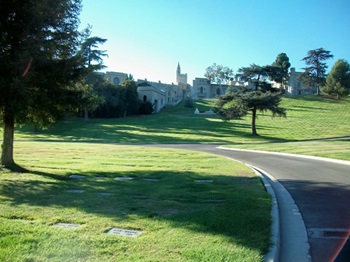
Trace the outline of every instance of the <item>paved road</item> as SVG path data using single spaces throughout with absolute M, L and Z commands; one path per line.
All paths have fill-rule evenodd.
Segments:
M 350 229 L 350 162 L 344 163 L 337 163 L 302 157 L 257 152 L 233 150 L 224 150 L 212 145 L 205 145 L 197 144 L 195 145 L 160 145 L 158 146 L 202 151 L 220 155 L 235 159 L 262 169 L 277 179 L 290 193 L 299 209 L 306 226 L 312 260 L 316 262 L 327 262 L 332 260 L 347 238 L 346 232 Z M 291 259 L 284 258 L 283 250 L 288 247 L 282 239 L 288 237 L 281 235 L 281 248 L 280 261 L 288 261 Z

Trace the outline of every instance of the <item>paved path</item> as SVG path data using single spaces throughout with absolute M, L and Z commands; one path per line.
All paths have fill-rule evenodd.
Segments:
M 315 158 L 307 158 L 282 154 L 266 153 L 249 151 L 233 150 L 225 150 L 213 145 L 203 145 L 199 144 L 191 145 L 187 144 L 185 145 L 158 145 L 156 146 L 202 151 L 220 155 L 235 159 L 256 167 L 268 173 L 278 180 L 288 191 L 294 200 L 300 212 L 305 224 L 310 247 L 309 255 L 312 257 L 312 261 L 323 262 L 333 261 L 332 260 L 347 238 L 346 232 L 350 229 L 350 161 L 331 162 Z M 283 228 L 287 226 L 295 226 L 286 221 L 283 226 L 283 219 L 281 219 L 281 247 L 279 257 L 279 261 L 294 261 L 290 256 L 294 254 L 288 254 L 289 245 L 287 244 L 291 235 L 285 235 Z

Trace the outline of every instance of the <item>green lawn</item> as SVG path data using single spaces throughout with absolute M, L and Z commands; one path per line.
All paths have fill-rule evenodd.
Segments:
M 262 261 L 269 244 L 271 199 L 263 188 L 259 178 L 247 167 L 222 157 L 197 152 L 156 148 L 102 144 L 59 142 L 17 142 L 16 147 L 16 157 L 18 164 L 33 171 L 23 174 L 16 174 L 0 171 L 0 261 Z M 111 228 L 118 228 L 143 231 L 139 237 L 131 238 L 106 234 Z M 55 227 L 55 223 L 70 223 L 81 225 L 76 229 L 64 229 Z M 116 177 L 129 177 L 133 180 L 121 181 L 115 180 Z M 86 177 L 77 179 L 69 178 L 72 174 Z M 85 190 L 80 193 L 73 193 L 69 190 Z
M 267 113 L 258 115 L 257 124 L 259 137 L 251 137 L 251 119 L 250 115 L 240 119 L 224 122 L 215 116 L 209 115 L 194 115 L 194 108 L 185 108 L 182 103 L 176 107 L 170 107 L 155 115 L 128 118 L 124 119 L 95 119 L 85 122 L 81 119 L 70 119 L 57 124 L 50 129 L 37 131 L 32 127 L 23 127 L 16 131 L 16 140 L 42 141 L 53 140 L 63 141 L 96 142 L 126 144 L 171 143 L 206 143 L 226 145 L 232 147 L 266 150 L 314 155 L 350 160 L 349 140 L 350 134 L 350 98 L 339 100 L 329 98 L 313 96 L 303 96 L 299 97 L 285 97 L 281 105 L 287 108 L 287 118 L 273 118 Z M 213 104 L 215 100 L 203 100 L 195 102 L 200 111 L 208 110 Z M 343 138 L 337 142 L 325 140 L 329 138 Z
M 259 178 L 247 167 L 222 157 L 191 151 L 153 148 L 142 145 L 157 143 L 207 143 L 224 145 L 230 147 L 254 149 L 314 155 L 350 160 L 349 139 L 350 99 L 338 100 L 311 96 L 294 98 L 284 98 L 282 102 L 287 109 L 287 118 L 271 118 L 269 114 L 260 114 L 257 121 L 259 137 L 250 136 L 250 116 L 228 122 L 211 115 L 194 115 L 194 108 L 188 109 L 181 104 L 176 107 L 170 107 L 155 115 L 120 119 L 95 119 L 85 122 L 81 119 L 67 119 L 44 131 L 28 126 L 15 129 L 15 161 L 31 172 L 22 174 L 0 171 L 0 261 L 262 261 L 269 245 L 271 199 L 264 189 Z M 107 234 L 111 228 L 118 228 L 143 231 L 139 237 L 131 238 Z M 213 104 L 214 100 L 203 100 L 195 102 L 200 111 L 208 110 Z M 64 229 L 55 227 L 55 223 L 70 223 L 80 225 L 75 229 Z M 129 181 L 117 181 L 115 177 L 131 177 Z M 79 175 L 85 178 L 73 179 L 69 175 Z

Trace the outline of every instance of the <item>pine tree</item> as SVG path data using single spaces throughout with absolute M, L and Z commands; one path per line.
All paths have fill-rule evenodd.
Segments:
M 252 123 L 251 125 L 252 135 L 257 136 L 256 120 L 258 111 L 262 112 L 271 111 L 273 116 L 286 116 L 285 109 L 279 106 L 279 104 L 282 98 L 282 93 L 279 89 L 271 87 L 271 84 L 266 81 L 272 71 L 270 66 L 260 66 L 253 64 L 249 67 L 240 68 L 239 72 L 242 73 L 241 79 L 247 81 L 254 83 L 254 88 L 250 89 L 243 87 L 238 89 L 232 94 L 228 94 L 221 96 L 213 110 L 220 115 L 226 120 L 228 120 L 243 116 L 250 112 L 252 113 Z
M 15 124 L 34 124 L 38 126 L 46 126 L 76 111 L 83 99 L 84 90 L 75 84 L 87 73 L 84 64 L 84 59 L 79 51 L 82 40 L 82 34 L 78 31 L 79 21 L 78 15 L 81 9 L 81 0 L 57 0 L 53 1 L 33 0 L 24 1 L 8 0 L 0 2 L 0 116 L 3 127 L 3 139 L 1 157 L 1 165 L 14 169 L 18 168 L 13 159 L 13 145 Z
M 330 73 L 327 77 L 325 86 L 321 88 L 322 92 L 326 93 L 327 94 L 335 96 L 339 99 L 339 97 L 344 96 L 350 94 L 350 66 L 349 64 L 346 60 L 342 59 L 338 59 L 332 68 Z

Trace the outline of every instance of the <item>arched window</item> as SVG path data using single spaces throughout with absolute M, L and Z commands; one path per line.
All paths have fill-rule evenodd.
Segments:
M 120 79 L 117 77 L 116 76 L 113 80 L 113 82 L 115 85 L 119 85 L 120 83 Z
M 146 102 L 147 100 L 147 96 L 145 94 L 143 97 L 143 102 Z
M 220 88 L 217 88 L 216 93 L 218 96 L 219 94 L 220 96 L 221 92 Z
M 200 93 L 203 93 L 203 87 L 200 87 Z

